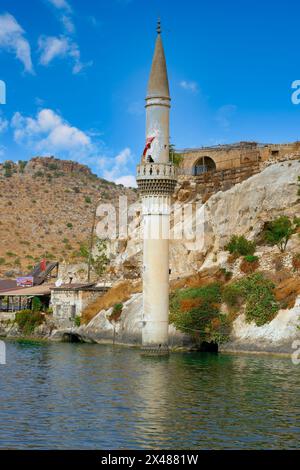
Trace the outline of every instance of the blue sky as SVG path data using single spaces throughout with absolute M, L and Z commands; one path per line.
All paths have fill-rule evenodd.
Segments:
M 171 125 L 171 141 L 179 148 L 235 142 L 241 140 L 257 140 L 263 142 L 285 142 L 300 139 L 300 106 L 291 102 L 291 83 L 300 78 L 299 24 L 300 3 L 295 0 L 278 1 L 187 0 L 9 0 L 0 0 L 0 79 L 7 84 L 7 103 L 0 106 L 0 160 L 24 160 L 36 155 L 54 155 L 61 158 L 70 158 L 89 165 L 96 174 L 118 182 L 133 183 L 136 164 L 144 147 L 145 121 L 143 105 L 156 34 L 155 30 L 157 15 L 161 16 L 172 98 Z

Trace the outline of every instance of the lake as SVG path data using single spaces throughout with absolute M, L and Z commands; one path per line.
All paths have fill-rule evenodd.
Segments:
M 7 365 L 0 365 L 0 385 L 1 389 L 0 416 L 0 449 L 140 449 L 295 449 L 299 447 L 300 427 L 300 366 L 293 365 L 290 359 L 268 356 L 190 353 L 174 353 L 168 358 L 147 358 L 140 355 L 139 350 L 114 346 L 80 344 L 7 342 Z

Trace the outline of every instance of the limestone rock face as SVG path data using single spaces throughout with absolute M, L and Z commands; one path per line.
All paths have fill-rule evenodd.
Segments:
M 200 231 L 197 243 L 191 239 L 184 238 L 170 241 L 170 264 L 173 277 L 178 277 L 192 273 L 215 263 L 219 263 L 218 254 L 228 242 L 233 234 L 243 235 L 250 239 L 254 239 L 261 231 L 265 223 L 279 215 L 285 214 L 289 216 L 300 215 L 300 206 L 298 192 L 298 177 L 300 173 L 300 161 L 288 161 L 269 166 L 265 170 L 224 192 L 219 192 L 214 195 L 203 205 L 197 202 L 196 209 L 197 217 L 202 220 L 202 226 L 199 226 Z M 134 259 L 141 267 L 142 243 L 133 237 L 127 240 L 126 251 L 116 256 L 115 265 L 120 268 L 126 260 Z M 177 198 L 175 202 L 184 204 L 185 197 L 191 202 L 188 196 L 188 190 L 184 185 L 182 189 L 177 190 Z M 195 227 L 195 220 L 191 225 Z
M 233 325 L 231 341 L 222 347 L 223 350 L 253 351 L 260 352 L 292 353 L 294 341 L 300 340 L 300 331 L 298 327 L 300 324 L 300 297 L 298 297 L 294 307 L 288 310 L 280 310 L 276 317 L 271 322 L 259 327 L 253 323 L 246 323 L 244 314 L 238 316 Z
M 296 161 L 275 164 L 268 167 L 262 172 L 237 185 L 225 192 L 220 192 L 211 197 L 205 205 L 206 235 L 205 244 L 205 251 L 217 251 L 223 248 L 233 234 L 243 235 L 250 239 L 254 238 L 261 230 L 265 222 L 283 214 L 293 216 L 300 213 L 299 197 L 297 193 L 298 189 L 298 177 L 300 173 L 300 162 Z
M 124 305 L 120 319 L 116 322 L 110 321 L 109 318 L 112 312 L 112 308 L 108 310 L 103 310 L 96 315 L 86 326 L 82 326 L 76 330 L 76 334 L 85 341 L 92 341 L 98 343 L 111 343 L 131 345 L 140 345 L 142 341 L 142 326 L 143 328 L 142 313 L 143 309 L 142 306 L 143 302 L 142 293 L 132 295 Z M 171 347 L 192 347 L 192 340 L 186 335 L 179 332 L 171 325 L 169 327 L 169 343 Z

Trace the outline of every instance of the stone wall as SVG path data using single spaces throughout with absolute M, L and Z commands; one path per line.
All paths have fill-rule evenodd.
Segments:
M 55 323 L 61 327 L 69 327 L 74 326 L 75 318 L 77 317 L 81 317 L 83 311 L 86 306 L 97 298 L 105 293 L 108 289 L 81 289 L 83 290 L 75 289 L 67 289 L 58 288 L 51 291 L 51 305 L 53 309 L 53 316 Z
M 203 203 L 210 197 L 210 196 L 219 191 L 225 191 L 237 184 L 260 172 L 260 165 L 256 162 L 252 164 L 247 164 L 242 167 L 220 170 L 209 172 L 197 176 L 179 175 L 178 182 L 179 186 L 181 186 L 186 182 L 192 182 L 197 185 L 197 193 L 201 195 Z

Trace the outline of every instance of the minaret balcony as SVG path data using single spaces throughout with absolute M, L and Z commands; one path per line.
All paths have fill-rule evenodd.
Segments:
M 137 183 L 140 191 L 142 195 L 145 194 L 155 195 L 156 194 L 166 194 L 168 195 L 173 193 L 177 182 L 177 168 L 171 163 L 149 163 L 151 162 L 137 165 Z

